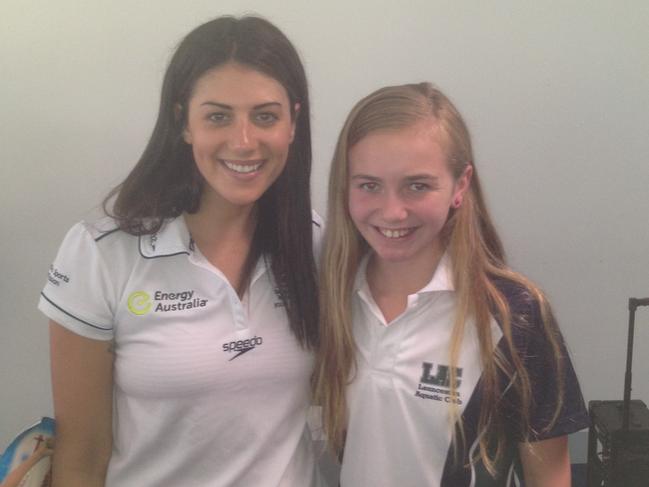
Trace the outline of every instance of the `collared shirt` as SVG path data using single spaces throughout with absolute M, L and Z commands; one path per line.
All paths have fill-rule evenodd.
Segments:
M 109 487 L 258 485 L 273 486 L 315 485 L 317 481 L 309 433 L 305 425 L 309 399 L 309 380 L 313 363 L 312 355 L 301 347 L 290 330 L 286 314 L 267 262 L 262 257 L 253 272 L 249 289 L 241 300 L 224 275 L 202 255 L 192 240 L 182 216 L 167 222 L 156 235 L 132 236 L 116 229 L 111 219 L 104 219 L 94 224 L 79 223 L 69 231 L 52 266 L 38 306 L 49 318 L 81 336 L 102 340 L 113 340 L 115 347 L 114 384 L 114 444 L 105 486 Z M 314 240 L 318 241 L 320 220 L 316 220 Z
M 357 274 L 352 307 L 358 369 L 348 389 L 349 420 L 341 476 L 341 487 L 411 487 L 428 486 L 433 487 L 506 486 L 513 485 L 513 455 L 505 459 L 498 479 L 489 479 L 481 463 L 464 468 L 477 445 L 478 434 L 475 429 L 480 410 L 480 380 L 483 370 L 476 330 L 472 322 L 466 323 L 455 372 L 455 388 L 451 388 L 450 344 L 455 310 L 455 297 L 449 256 L 444 255 L 428 284 L 408 298 L 405 311 L 388 324 L 373 298 L 365 277 L 368 257 L 363 260 Z M 574 372 L 568 361 L 566 369 L 567 388 L 576 387 L 578 398 L 562 416 L 550 435 L 571 432 L 585 427 L 587 418 Z M 453 425 L 450 415 L 451 404 L 457 408 L 465 426 L 467 450 L 458 450 L 458 457 L 451 443 Z M 492 318 L 491 329 L 493 342 L 497 347 L 502 337 L 501 326 Z M 546 384 L 534 383 L 534 394 L 547 392 Z M 532 414 L 532 427 L 543 421 L 533 413 L 543 410 L 542 403 Z M 505 296 L 514 303 L 513 295 L 508 289 Z M 516 438 L 511 438 L 512 453 L 516 447 Z

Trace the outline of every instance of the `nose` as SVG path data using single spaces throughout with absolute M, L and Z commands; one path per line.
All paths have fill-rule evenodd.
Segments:
M 382 218 L 387 223 L 394 223 L 402 221 L 406 219 L 408 215 L 407 206 L 398 193 L 391 192 L 387 192 L 384 197 L 382 212 Z
M 232 150 L 243 152 L 250 151 L 255 149 L 255 139 L 254 128 L 248 120 L 244 119 L 239 119 L 233 126 L 229 138 L 229 143 Z

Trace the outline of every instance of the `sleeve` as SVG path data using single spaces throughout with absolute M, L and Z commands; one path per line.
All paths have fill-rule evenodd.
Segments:
M 551 314 L 551 327 L 559 344 L 560 356 L 557 367 L 549 337 L 543 327 L 540 308 L 537 302 L 530 297 L 527 292 L 523 292 L 523 299 L 512 306 L 513 331 L 515 345 L 522 359 L 531 383 L 531 404 L 529 412 L 529 438 L 532 442 L 570 434 L 588 427 L 589 419 L 577 377 L 565 343 L 558 326 Z M 560 397 L 559 378 L 563 381 L 563 398 L 559 413 L 554 423 L 552 421 Z M 515 435 L 520 442 L 524 436 L 520 431 Z M 514 400 L 514 411 L 517 411 L 519 400 Z M 509 418 L 520 419 L 519 415 L 515 412 Z
M 63 241 L 56 257 L 49 269 L 47 281 L 39 300 L 38 307 L 47 317 L 75 333 L 88 338 L 100 340 L 111 340 L 113 336 L 114 301 L 110 276 L 106 265 L 99 251 L 94 237 L 85 223 L 78 223 L 70 229 Z

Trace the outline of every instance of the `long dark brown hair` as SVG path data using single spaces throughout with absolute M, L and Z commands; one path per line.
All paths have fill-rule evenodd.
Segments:
M 278 81 L 287 92 L 296 126 L 294 140 L 290 147 L 286 165 L 282 173 L 256 204 L 257 222 L 250 251 L 244 266 L 241 282 L 248 283 L 256 262 L 262 256 L 267 257 L 286 309 L 294 336 L 307 348 L 314 347 L 318 340 L 317 327 L 318 308 L 315 267 L 312 251 L 312 221 L 310 196 L 311 146 L 309 98 L 306 76 L 297 51 L 284 34 L 267 20 L 252 16 L 237 18 L 224 15 L 197 27 L 182 40 L 171 59 L 164 77 L 158 117 L 150 139 L 140 159 L 126 179 L 109 193 L 103 204 L 104 211 L 115 219 L 120 228 L 129 233 L 138 235 L 156 233 L 167 219 L 198 211 L 204 182 L 194 162 L 191 147 L 183 140 L 182 133 L 187 117 L 186 109 L 197 80 L 209 70 L 228 62 L 236 62 L 256 70 Z M 299 115 L 295 112 L 296 103 L 300 106 Z

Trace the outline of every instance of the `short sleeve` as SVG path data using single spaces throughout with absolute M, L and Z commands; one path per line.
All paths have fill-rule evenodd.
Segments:
M 562 335 L 552 316 L 551 317 L 559 345 L 561 357 L 559 371 L 553 367 L 553 356 L 547 336 L 541 331 L 540 312 L 536 303 L 534 309 L 535 322 L 524 359 L 531 381 L 533 402 L 530 414 L 531 439 L 536 441 L 570 434 L 588 427 L 589 422 L 588 415 L 577 377 Z M 548 427 L 555 412 L 559 395 L 559 373 L 563 382 L 563 401 L 556 421 Z
M 531 403 L 529 411 L 529 428 L 527 436 L 518 428 L 520 417 L 520 402 L 510 389 L 509 397 L 506 401 L 510 427 L 514 436 L 521 442 L 526 436 L 532 442 L 570 434 L 588 427 L 589 422 L 588 415 L 577 377 L 565 343 L 554 317 L 550 316 L 552 330 L 559 345 L 560 361 L 557 369 L 550 340 L 543 327 L 539 305 L 526 291 L 519 289 L 512 292 L 507 292 L 512 312 L 512 332 L 516 349 L 527 371 L 531 388 Z M 559 383 L 563 381 L 563 397 L 559 412 L 554 422 L 552 422 L 560 397 Z
M 47 317 L 75 333 L 88 338 L 100 340 L 111 340 L 113 336 L 114 297 L 108 269 L 99 251 L 97 242 L 102 236 L 94 234 L 86 223 L 78 223 L 69 230 L 60 247 L 57 255 L 48 272 L 47 282 L 41 294 L 38 307 Z

